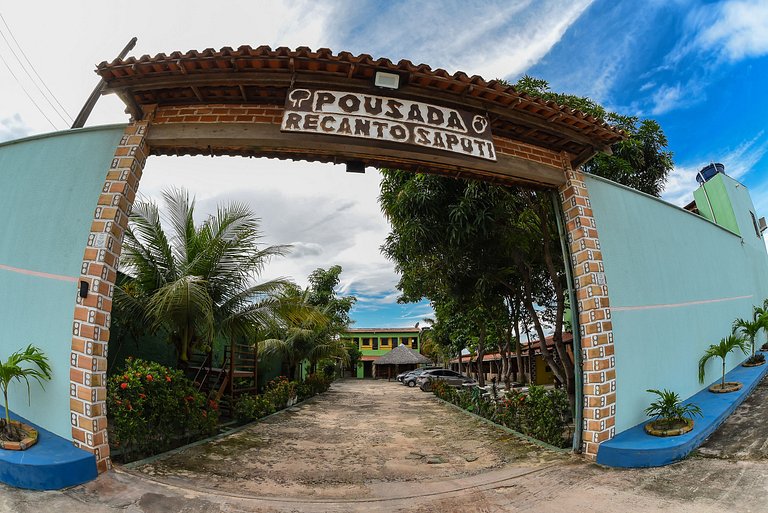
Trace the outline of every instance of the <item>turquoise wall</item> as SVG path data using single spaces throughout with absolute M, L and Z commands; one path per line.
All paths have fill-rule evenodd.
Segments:
M 0 359 L 4 360 L 9 354 L 31 343 L 38 346 L 49 356 L 53 369 L 53 379 L 42 389 L 36 384 L 32 385 L 32 406 L 28 405 L 26 387 L 21 384 L 12 385 L 10 398 L 11 409 L 35 423 L 67 439 L 71 439 L 69 400 L 69 369 L 73 316 L 82 259 L 95 207 L 116 147 L 123 133 L 124 125 L 64 131 L 0 144 L 0 284 Z M 19 271 L 45 272 L 44 276 Z
M 600 241 L 611 304 L 615 349 L 617 384 L 616 434 L 646 419 L 643 411 L 651 400 L 648 388 L 669 388 L 685 399 L 703 388 L 697 378 L 697 364 L 706 347 L 728 335 L 734 318 L 750 316 L 753 304 L 761 304 L 768 295 L 768 256 L 762 239 L 756 236 L 749 213 L 754 207 L 745 187 L 729 177 L 723 177 L 723 186 L 731 201 L 741 237 L 699 216 L 655 198 L 598 177 L 587 175 L 586 180 Z M 717 380 L 720 371 L 718 362 L 712 361 L 707 366 L 706 385 Z M 740 353 L 726 360 L 729 370 L 746 358 Z

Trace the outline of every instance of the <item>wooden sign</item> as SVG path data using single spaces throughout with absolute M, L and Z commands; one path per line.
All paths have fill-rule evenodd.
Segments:
M 367 94 L 338 91 L 305 89 L 293 89 L 288 92 L 281 128 L 285 132 L 300 132 L 343 136 L 408 144 L 452 152 L 488 160 L 496 161 L 495 149 L 487 116 L 425 103 Z

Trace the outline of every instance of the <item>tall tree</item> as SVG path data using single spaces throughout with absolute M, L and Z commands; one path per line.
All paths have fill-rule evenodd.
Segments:
M 309 278 L 310 285 L 305 290 L 295 285 L 286 287 L 280 299 L 282 322 L 272 330 L 272 336 L 260 343 L 265 353 L 274 353 L 282 355 L 289 367 L 289 373 L 294 379 L 298 379 L 299 364 L 306 360 L 314 372 L 321 359 L 334 358 L 348 364 L 353 356 L 340 338 L 340 334 L 347 330 L 351 322 L 349 313 L 356 300 L 355 296 L 339 296 L 336 290 L 339 283 L 342 270 L 341 266 L 333 266 L 327 270 L 319 268 L 312 272 Z M 296 316 L 295 312 L 305 312 L 310 310 L 315 314 L 311 316 L 307 315 Z
M 673 168 L 672 152 L 667 149 L 668 141 L 661 127 L 655 120 L 649 119 L 640 120 L 637 116 L 627 116 L 608 111 L 602 106 L 588 98 L 567 94 L 552 92 L 547 81 L 525 75 L 513 85 L 518 91 L 576 109 L 603 120 L 625 131 L 629 137 L 611 146 L 612 154 L 600 153 L 582 166 L 583 171 L 600 176 L 658 197 L 662 193 L 669 173 Z
M 139 319 L 151 332 L 164 331 L 175 348 L 179 364 L 185 366 L 192 350 L 210 348 L 216 335 L 231 340 L 240 337 L 252 338 L 258 330 L 272 323 L 277 311 L 277 294 L 287 286 L 286 280 L 273 280 L 257 284 L 258 277 L 271 257 L 285 254 L 286 246 L 260 246 L 259 220 L 245 204 L 235 203 L 219 207 L 216 213 L 196 227 L 194 220 L 195 202 L 184 189 L 167 189 L 162 194 L 166 207 L 162 217 L 158 205 L 151 201 L 134 203 L 124 241 L 122 267 L 129 277 L 115 291 L 116 315 Z M 166 232 L 163 221 L 169 226 L 171 232 Z
M 416 175 L 402 171 L 384 170 L 379 203 L 393 227 L 381 250 L 393 261 L 400 275 L 399 287 L 404 301 L 413 301 L 426 297 L 435 304 L 439 324 L 441 308 L 474 327 L 481 355 L 486 347 L 484 343 L 492 323 L 500 324 L 507 315 L 500 316 L 506 296 L 517 294 L 534 324 L 541 341 L 540 351 L 558 379 L 570 392 L 574 391 L 572 360 L 562 343 L 562 320 L 565 309 L 565 274 L 551 201 L 547 194 L 496 186 L 480 182 L 450 179 L 429 175 Z M 541 314 L 551 315 L 554 329 L 555 354 L 544 343 L 545 321 Z

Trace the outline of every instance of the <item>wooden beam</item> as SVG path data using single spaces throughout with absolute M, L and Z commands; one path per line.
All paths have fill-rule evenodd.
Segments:
M 499 154 L 496 162 L 431 149 L 388 142 L 318 134 L 294 133 L 282 133 L 279 125 L 268 123 L 174 123 L 152 125 L 147 141 L 154 154 L 165 154 L 164 149 L 194 148 L 206 153 L 221 151 L 226 154 L 232 148 L 245 149 L 251 154 L 280 155 L 286 158 L 329 160 L 342 163 L 353 160 L 361 160 L 365 162 L 393 162 L 393 167 L 400 163 L 453 175 L 460 172 L 462 176 L 511 184 L 526 184 L 549 188 L 558 186 L 566 182 L 562 169 L 521 158 Z M 243 154 L 239 151 L 232 154 Z
M 238 87 L 242 85 L 265 87 L 289 88 L 293 80 L 294 87 L 333 88 L 346 91 L 381 94 L 373 89 L 369 80 L 302 72 L 297 72 L 294 79 L 289 70 L 273 70 L 241 71 L 235 74 L 230 70 L 223 70 L 217 73 L 177 74 L 145 77 L 141 76 L 112 79 L 104 92 L 139 91 L 174 88 L 187 88 L 191 86 L 225 86 Z M 466 97 L 429 88 L 407 84 L 392 94 L 409 99 L 451 107 L 472 110 L 478 110 L 499 116 L 500 120 L 508 120 L 536 128 L 544 133 L 565 137 L 581 144 L 600 148 L 606 144 L 604 139 L 587 135 L 565 123 L 554 122 L 542 117 L 518 108 L 505 107 L 496 103 L 471 96 Z M 597 126 L 592 126 L 591 133 L 605 130 Z M 558 119 L 566 115 L 559 111 L 552 117 Z

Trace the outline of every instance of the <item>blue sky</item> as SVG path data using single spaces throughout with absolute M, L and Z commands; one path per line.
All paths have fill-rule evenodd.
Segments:
M 95 84 L 94 63 L 111 59 L 134 34 L 140 39 L 133 55 L 239 45 L 308 46 L 411 61 L 485 77 L 515 79 L 525 73 L 548 80 L 554 90 L 588 96 L 620 113 L 658 119 L 667 136 L 676 164 L 663 197 L 677 204 L 686 203 L 695 187 L 695 171 L 712 160 L 726 163 L 726 172 L 748 185 L 760 216 L 768 214 L 768 137 L 764 120 L 768 111 L 768 3 L 764 0 L 727 0 L 715 2 L 679 0 L 611 1 L 606 0 L 400 1 L 347 0 L 272 2 L 229 1 L 226 9 L 210 9 L 210 2 L 153 2 L 137 0 L 129 5 L 139 14 L 128 23 L 119 22 L 128 6 L 76 0 L 48 4 L 43 12 L 31 2 L 2 5 L 0 30 L 16 49 L 7 27 L 69 115 L 74 116 Z M 182 184 L 198 197 L 201 217 L 221 201 L 236 199 L 249 202 L 262 221 L 266 242 L 294 244 L 292 256 L 270 264 L 264 277 L 290 276 L 303 284 L 313 268 L 341 264 L 344 268 L 342 291 L 361 298 L 353 314 L 359 327 L 410 326 L 431 312 L 427 304 L 396 305 L 396 274 L 378 250 L 389 228 L 377 208 L 378 173 L 370 168 L 365 175 L 350 176 L 339 166 L 243 159 L 163 158 L 150 159 L 139 191 L 144 197 L 157 198 L 162 187 Z M 0 63 L 0 141 L 66 127 L 17 62 L 5 41 L 0 39 L 0 54 L 9 64 Z M 88 125 L 127 121 L 120 101 L 107 96 L 98 103 Z M 47 121 L 24 93 L 25 89 L 51 121 Z

